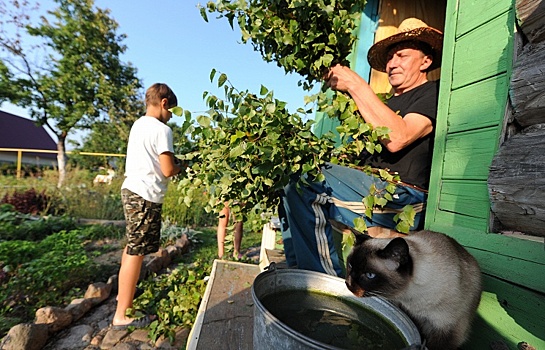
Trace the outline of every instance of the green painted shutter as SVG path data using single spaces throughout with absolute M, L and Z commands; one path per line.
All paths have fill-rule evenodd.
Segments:
M 471 338 L 464 349 L 487 349 L 492 341 L 502 340 L 512 349 L 516 349 L 519 342 L 525 341 L 537 348 L 545 348 L 545 248 L 543 242 L 522 240 L 490 232 L 490 205 L 487 182 L 491 162 L 497 150 L 502 131 L 508 98 L 508 90 L 513 54 L 515 20 L 513 0 L 449 0 L 447 6 L 440 93 L 435 145 L 425 228 L 455 236 L 479 261 L 484 277 L 484 291 Z
M 447 13 L 438 121 L 437 120 L 436 138 L 430 200 L 426 221 L 429 228 L 446 224 L 488 231 L 490 216 L 490 204 L 488 198 L 487 179 L 490 165 L 497 148 L 502 130 L 507 100 L 510 68 L 512 63 L 514 18 L 511 0 L 495 0 L 479 1 L 459 0 L 457 10 L 451 6 Z

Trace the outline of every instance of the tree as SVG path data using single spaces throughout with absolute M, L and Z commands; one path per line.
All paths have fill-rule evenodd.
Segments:
M 82 144 L 76 143 L 76 149 L 83 152 L 122 154 L 126 153 L 127 144 L 131 126 L 145 112 L 144 97 L 141 93 L 126 96 L 125 107 L 112 110 L 108 113 L 110 116 L 109 120 L 99 121 L 95 121 L 90 128 L 90 133 L 83 138 Z M 118 157 L 96 156 L 84 156 L 77 153 L 72 153 L 69 161 L 87 169 L 111 166 L 112 160 L 117 168 L 122 165 L 123 160 Z
M 95 123 L 109 121 L 117 125 L 124 125 L 123 121 L 142 88 L 134 67 L 121 61 L 120 57 L 127 48 L 120 43 L 125 39 L 125 35 L 116 33 L 118 25 L 109 15 L 109 10 L 95 9 L 93 0 L 55 0 L 59 7 L 48 13 L 49 17 L 41 16 L 41 23 L 35 26 L 30 23 L 28 2 L 12 1 L 11 13 L 5 4 L 1 3 L 2 12 L 10 14 L 9 20 L 1 24 L 12 24 L 40 43 L 36 45 L 24 46 L 20 35 L 11 38 L 4 36 L 0 37 L 1 56 L 0 61 L 0 86 L 8 86 L 7 90 L 0 91 L 0 98 L 29 109 L 31 117 L 40 125 L 44 126 L 54 133 L 57 137 L 59 175 L 58 186 L 62 185 L 65 175 L 65 144 L 68 134 L 76 128 L 91 128 Z M 32 57 L 41 57 L 37 61 L 32 61 Z

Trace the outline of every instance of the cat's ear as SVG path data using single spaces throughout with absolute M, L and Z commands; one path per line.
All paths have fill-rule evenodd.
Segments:
M 402 237 L 397 237 L 392 240 L 387 246 L 378 253 L 379 256 L 383 258 L 395 261 L 399 264 L 399 266 L 403 265 L 410 261 L 409 247 L 406 241 Z
M 354 245 L 359 245 L 366 241 L 367 240 L 372 238 L 372 237 L 366 234 L 360 234 L 362 233 L 356 234 L 355 232 L 354 237 L 355 235 L 355 241 Z

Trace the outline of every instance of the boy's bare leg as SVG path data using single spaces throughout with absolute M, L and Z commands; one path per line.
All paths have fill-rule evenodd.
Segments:
M 114 325 L 123 325 L 128 324 L 134 320 L 125 316 L 126 310 L 133 307 L 133 299 L 139 277 L 144 256 L 131 255 L 127 254 L 126 249 L 123 252 L 121 265 L 118 280 L 118 291 L 117 306 L 112 323 Z

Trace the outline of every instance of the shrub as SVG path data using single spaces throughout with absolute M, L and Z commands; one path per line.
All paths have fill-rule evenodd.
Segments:
M 176 189 L 177 185 L 176 181 L 172 181 L 166 194 L 164 199 L 162 216 L 164 220 L 174 223 L 178 226 L 185 227 L 205 227 L 217 223 L 218 218 L 216 213 L 211 212 L 206 212 L 205 207 L 207 202 L 207 198 L 204 194 L 199 197 L 194 199 L 189 207 L 185 204 Z
M 47 214 L 49 207 L 49 203 L 50 197 L 46 195 L 45 190 L 38 192 L 33 188 L 20 192 L 15 190 L 11 195 L 5 194 L 0 203 L 5 203 L 13 205 L 17 211 L 23 213 L 36 215 L 42 213 Z
M 13 240 L 36 241 L 41 240 L 55 232 L 63 230 L 70 230 L 76 228 L 76 222 L 71 218 L 65 216 L 59 217 L 47 217 L 33 218 L 28 215 L 17 212 L 12 205 L 2 205 L 0 208 L 0 240 Z

